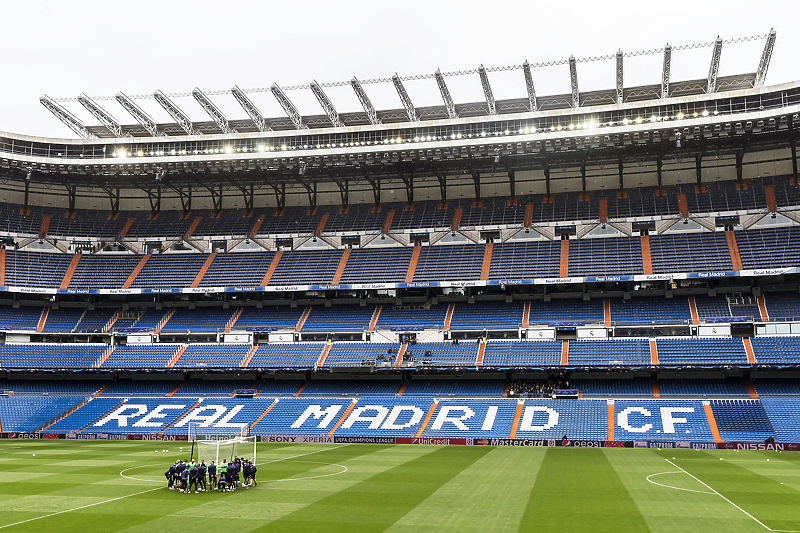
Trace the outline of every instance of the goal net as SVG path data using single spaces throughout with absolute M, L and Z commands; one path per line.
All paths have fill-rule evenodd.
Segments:
M 196 441 L 197 461 L 204 460 L 207 464 L 213 461 L 218 465 L 223 459 L 229 462 L 237 456 L 251 460 L 255 465 L 256 461 L 256 443 L 257 437 L 253 436 L 241 436 L 230 439 L 209 441 Z

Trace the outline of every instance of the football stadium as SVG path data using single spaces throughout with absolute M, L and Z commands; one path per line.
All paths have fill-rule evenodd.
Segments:
M 181 529 L 259 531 L 800 531 L 800 176 L 797 153 L 800 123 L 800 83 L 765 83 L 777 32 L 586 58 L 378 78 L 368 67 L 360 79 L 269 88 L 67 97 L 42 96 L 39 102 L 74 134 L 60 139 L 0 132 L 0 531 L 168 531 Z M 672 79 L 673 52 L 701 49 L 710 61 L 707 79 Z M 744 42 L 759 43 L 760 59 L 742 74 L 720 75 L 720 56 Z M 582 92 L 578 70 L 591 62 L 613 70 L 615 86 Z M 569 72 L 569 94 L 536 93 L 542 69 L 557 64 Z M 643 57 L 661 72 L 660 84 L 626 85 L 625 65 Z M 479 81 L 484 100 L 455 100 L 447 84 L 465 75 Z M 417 107 L 405 86 L 423 79 L 439 90 L 441 104 Z M 352 91 L 363 109 L 338 113 L 333 89 Z M 397 108 L 376 108 L 368 95 L 379 86 L 395 92 Z M 317 114 L 301 113 L 293 101 L 302 93 L 319 104 Z M 514 80 L 515 98 L 494 98 L 501 77 Z M 284 114 L 267 116 L 255 96 L 273 98 Z M 232 97 L 242 111 L 230 119 L 216 101 Z M 183 108 L 186 101 L 202 107 L 208 120 L 194 120 Z M 156 121 L 146 107 L 158 105 L 172 121 Z M 211 460 L 225 484 L 211 480 Z

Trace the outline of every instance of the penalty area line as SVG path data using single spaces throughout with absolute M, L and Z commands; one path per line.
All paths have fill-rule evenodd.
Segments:
M 717 495 L 743 513 L 757 523 L 769 531 L 781 533 L 800 533 L 795 530 L 785 530 L 773 529 L 769 527 L 726 497 L 704 482 L 684 469 L 667 459 L 664 460 L 669 463 L 694 479 L 712 491 L 712 493 Z
M 164 487 L 158 487 L 123 496 L 114 498 L 107 500 L 85 505 L 40 516 L 5 525 L 0 525 L 0 529 L 6 528 L 30 522 L 41 519 L 87 508 L 111 502 L 154 491 L 164 489 Z

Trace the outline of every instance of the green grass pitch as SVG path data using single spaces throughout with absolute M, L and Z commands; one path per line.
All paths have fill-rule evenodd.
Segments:
M 0 440 L 0 533 L 29 531 L 80 532 L 287 532 L 291 531 L 420 533 L 509 531 L 718 532 L 800 531 L 800 457 L 799 453 L 626 449 L 538 448 L 512 447 L 337 444 L 258 444 L 259 487 L 230 493 L 183 494 L 165 489 L 164 471 L 175 458 L 188 458 L 188 446 L 171 442 L 20 441 Z

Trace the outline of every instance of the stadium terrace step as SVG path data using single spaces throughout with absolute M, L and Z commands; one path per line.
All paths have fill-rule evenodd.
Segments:
M 167 393 L 166 397 L 173 397 L 173 395 L 181 389 L 185 383 L 186 382 L 182 382 L 174 388 L 169 392 Z
M 383 306 L 381 305 L 377 305 L 370 321 L 368 331 L 372 332 L 375 331 L 375 328 L 381 312 Z
M 657 399 L 661 397 L 660 386 L 657 380 L 655 379 L 651 379 L 650 383 L 651 387 L 651 393 L 653 397 Z
M 604 325 L 607 327 L 611 326 L 611 304 L 609 299 L 605 299 L 604 302 Z
M 438 405 L 438 399 L 434 398 L 434 399 L 424 419 L 417 432 L 414 436 L 416 438 L 420 438 L 427 426 Z
M 650 245 L 649 235 L 641 235 L 640 240 L 642 257 L 643 271 L 644 274 L 649 275 L 653 274 L 652 261 Z
M 685 219 L 689 217 L 688 203 L 685 194 L 681 192 L 677 194 L 678 207 L 680 215 Z
M 615 423 L 615 412 L 613 403 L 609 401 L 607 404 L 607 434 L 606 441 L 614 441 Z
M 0 248 L 0 286 L 5 286 L 5 280 L 6 258 L 5 248 Z
M 400 398 L 403 394 L 409 383 L 409 379 L 404 379 L 400 385 L 396 393 L 395 392 L 395 397 Z
M 303 382 L 296 392 L 295 391 L 294 397 L 299 397 L 302 392 L 310 382 L 310 380 L 305 380 L 307 381 Z
M 74 273 L 83 254 L 76 253 L 72 257 L 68 267 L 60 284 L 58 289 L 64 289 L 68 288 L 69 284 Z
M 158 324 L 154 330 L 156 334 L 160 333 L 169 320 L 173 317 L 176 312 L 176 308 L 171 308 L 164 317 Z
M 51 215 L 43 215 L 40 226 L 38 238 L 42 239 L 46 237 L 49 227 L 51 219 Z
M 265 219 L 265 215 L 261 215 L 257 217 L 257 218 L 252 227 L 248 233 L 248 238 L 252 239 L 256 236 L 259 230 Z
M 250 430 L 254 426 L 264 418 L 274 406 L 278 403 L 278 399 L 275 399 L 261 414 L 260 416 L 247 426 L 245 434 L 249 434 Z
M 314 231 L 314 235 L 318 237 L 322 234 L 326 225 L 330 215 L 327 211 L 321 217 Z
M 481 280 L 488 280 L 489 273 L 491 264 L 491 260 L 493 248 L 493 243 L 486 243 L 485 245 L 482 265 L 480 277 Z
M 254 345 L 249 351 L 245 358 L 243 360 L 240 365 L 243 368 L 247 368 L 254 355 L 258 348 L 258 346 Z
M 216 252 L 211 252 L 207 257 L 196 276 L 192 283 L 190 287 L 194 288 L 199 286 L 205 274 L 211 265 L 217 254 Z
M 273 257 L 269 266 L 260 284 L 261 287 L 267 286 L 277 267 L 283 254 L 283 250 L 278 250 Z
M 599 221 L 602 223 L 606 223 L 608 219 L 608 203 L 607 198 L 604 197 L 599 199 L 599 205 L 598 203 L 599 213 Z
M 394 364 L 395 367 L 399 367 L 401 366 L 403 361 L 403 357 L 405 354 L 407 350 L 408 345 L 403 343 L 400 347 L 396 360 Z
M 455 303 L 449 303 L 447 313 L 444 321 L 443 328 L 445 330 L 449 330 L 450 328 L 455 309 Z
M 454 210 L 453 220 L 451 226 L 451 231 L 458 231 L 463 211 L 463 207 L 459 206 Z
M 764 296 L 757 296 L 758 308 L 759 306 L 760 317 L 762 322 L 769 322 L 769 314 L 766 305 Z
M 741 271 L 743 268 L 738 246 L 736 238 L 734 231 L 728 230 L 725 233 L 729 251 L 732 266 L 733 270 Z
M 518 400 L 515 411 L 511 428 L 508 437 L 510 439 L 514 439 L 516 435 L 517 429 L 519 425 L 523 410 L 524 404 L 524 400 Z
M 308 317 L 312 311 L 313 308 L 309 306 L 305 309 L 296 326 L 295 331 L 295 332 L 299 332 L 302 331 L 303 326 L 308 318 Z
M 394 210 L 389 210 L 387 213 L 385 220 L 382 227 L 382 233 L 384 234 L 388 234 L 394 217 Z
M 533 217 L 534 209 L 534 205 L 531 203 L 527 203 L 525 207 L 524 220 L 524 227 L 528 228 L 532 226 Z
M 323 366 L 326 358 L 331 348 L 331 344 L 328 343 L 323 350 L 322 353 L 319 358 L 315 365 L 315 368 L 319 368 Z
M 742 338 L 742 340 L 747 359 L 748 364 L 756 364 L 756 360 L 752 346 L 751 340 L 748 338 Z
M 40 333 L 42 332 L 46 322 L 49 312 L 49 308 L 45 307 L 44 307 L 41 314 L 36 328 L 36 332 Z
M 166 366 L 166 368 L 173 368 L 175 364 L 186 349 L 188 345 L 181 345 L 179 349 L 175 353 Z M 174 390 L 167 395 L 171 396 L 180 386 L 180 385 Z M 173 311 L 174 314 L 174 310 Z
M 521 322 L 523 328 L 528 328 L 530 321 L 531 301 L 526 301 L 524 304 L 522 321 Z
M 692 323 L 696 325 L 699 324 L 699 317 L 695 298 L 691 295 L 688 299 L 689 306 Z
M 769 212 L 773 213 L 777 211 L 777 204 L 774 187 L 773 185 L 764 185 L 764 190 L 767 207 Z
M 340 281 L 345 269 L 352 250 L 349 248 L 342 250 L 342 255 L 334 275 L 331 281 L 331 284 L 338 284 Z
M 117 310 L 112 317 L 104 326 L 102 331 L 103 333 L 107 333 L 111 330 L 118 319 L 122 317 L 122 312 L 121 310 Z
M 226 325 L 225 329 L 225 333 L 229 333 L 234 326 L 236 322 L 242 314 L 243 310 L 243 308 L 239 307 L 234 313 L 234 314 Z
M 144 254 L 127 279 L 124 283 L 121 288 L 126 289 L 130 288 L 132 284 L 147 262 L 150 258 L 152 254 Z
M 118 237 L 123 238 L 127 235 L 136 220 L 135 218 L 129 218 L 119 232 Z
M 67 411 L 58 416 L 50 422 L 40 428 L 38 428 L 38 432 L 44 432 L 48 428 L 70 415 L 88 403 L 90 399 L 86 398 L 80 402 Z M 0 432 L 2 432 L 2 428 L 0 425 Z
M 703 401 L 703 405 L 707 420 L 713 436 L 715 443 L 719 443 L 723 442 L 718 429 L 712 409 L 710 403 L 707 401 Z
M 189 239 L 197 228 L 200 223 L 202 219 L 201 217 L 196 217 L 181 238 L 185 241 Z
M 414 277 L 421 251 L 421 246 L 414 246 L 412 254 L 404 281 L 408 283 L 412 282 Z
M 754 385 L 751 379 L 748 378 L 743 381 L 745 381 L 745 385 L 747 389 L 749 397 L 752 399 L 757 399 L 759 398 L 758 394 L 755 389 Z
M 94 366 L 94 368 L 100 368 L 102 365 L 108 358 L 113 352 L 115 348 L 115 346 L 110 346 L 97 361 Z M 106 388 L 111 385 L 110 384 L 106 387 Z
M 483 362 L 486 345 L 486 343 L 482 341 L 479 344 L 479 346 L 478 351 L 476 359 L 476 367 L 480 367 L 483 366 Z
M 559 277 L 563 278 L 568 276 L 569 252 L 569 239 L 564 239 L 560 241 L 560 258 Z
M 657 344 L 655 339 L 649 339 L 650 357 L 650 363 L 653 367 L 659 365 L 658 358 Z
M 354 399 L 347 407 L 342 415 L 331 429 L 325 436 L 332 436 L 336 430 L 347 417 L 353 408 L 357 404 Z
M 569 344 L 568 340 L 563 340 L 562 343 L 561 358 L 560 362 L 561 366 L 568 366 Z

